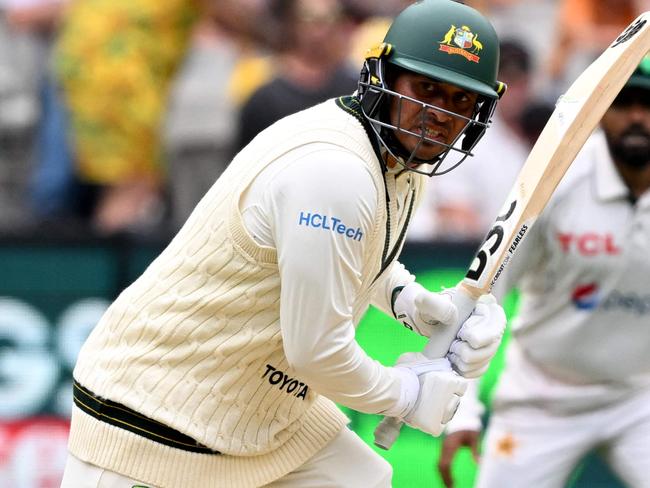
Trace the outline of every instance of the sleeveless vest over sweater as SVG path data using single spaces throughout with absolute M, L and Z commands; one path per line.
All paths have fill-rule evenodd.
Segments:
M 385 184 L 383 169 L 358 118 L 330 101 L 274 123 L 241 152 L 200 202 L 180 232 L 146 271 L 113 302 L 82 348 L 74 373 L 75 380 L 98 397 L 116 402 L 184 434 L 220 454 L 195 453 L 170 447 L 97 419 L 74 406 L 69 448 L 78 458 L 160 487 L 239 487 L 264 485 L 294 470 L 329 442 L 348 421 L 333 402 L 311 390 L 290 368 L 284 355 L 279 321 L 280 283 L 275 249 L 258 246 L 246 232 L 238 207 L 243 192 L 266 166 L 295 148 L 315 142 L 337 145 L 359 156 L 365 163 L 377 187 L 378 204 L 373 228 L 368 238 L 360 288 L 354 308 L 354 321 L 356 325 L 368 307 L 373 283 L 380 270 L 385 249 L 396 245 L 397 235 L 390 235 L 386 244 L 387 203 L 396 185 Z

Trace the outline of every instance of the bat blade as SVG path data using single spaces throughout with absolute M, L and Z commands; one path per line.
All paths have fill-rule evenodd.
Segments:
M 558 100 L 554 111 L 531 151 L 483 244 L 477 253 L 461 285 L 473 296 L 477 297 L 489 292 L 500 276 L 524 237 L 544 208 L 561 179 L 584 144 L 643 57 L 650 49 L 650 12 L 645 12 L 634 21 L 572 84 Z

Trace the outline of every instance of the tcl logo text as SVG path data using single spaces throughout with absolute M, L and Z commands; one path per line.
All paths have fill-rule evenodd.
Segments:
M 615 239 L 613 235 L 609 233 L 603 234 L 588 232 L 583 234 L 563 233 L 557 233 L 557 239 L 563 252 L 567 253 L 572 252 L 576 252 L 584 256 L 609 255 L 617 255 L 621 253 L 621 248 L 615 243 Z

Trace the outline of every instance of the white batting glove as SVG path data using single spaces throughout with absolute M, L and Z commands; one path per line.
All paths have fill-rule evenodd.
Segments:
M 397 296 L 393 305 L 394 316 L 408 328 L 425 337 L 430 337 L 435 331 L 435 327 L 442 325 L 454 325 L 459 321 L 457 307 L 452 302 L 450 294 L 430 292 L 417 282 L 412 282 L 404 287 Z
M 445 358 L 429 359 L 421 353 L 405 353 L 400 356 L 394 369 L 402 379 L 402 411 L 396 416 L 412 427 L 435 436 L 441 435 L 446 423 L 452 418 L 467 387 L 467 381 L 452 371 L 449 361 Z
M 490 362 L 498 348 L 506 326 L 506 317 L 503 309 L 497 302 L 493 295 L 489 294 L 481 296 L 471 316 L 464 322 L 459 331 L 456 339 L 452 344 L 447 356 L 454 370 L 466 378 L 475 378 L 483 374 L 488 368 Z

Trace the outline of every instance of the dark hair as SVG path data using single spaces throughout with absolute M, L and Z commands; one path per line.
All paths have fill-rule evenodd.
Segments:
M 531 145 L 536 141 L 554 110 L 554 104 L 544 100 L 537 100 L 528 104 L 522 111 L 520 115 L 519 120 L 521 127 L 523 133 Z
M 499 68 L 500 76 L 505 82 L 509 82 L 504 74 L 517 76 L 530 74 L 532 68 L 531 57 L 527 47 L 520 41 L 516 39 L 507 39 L 500 42 L 500 61 Z

